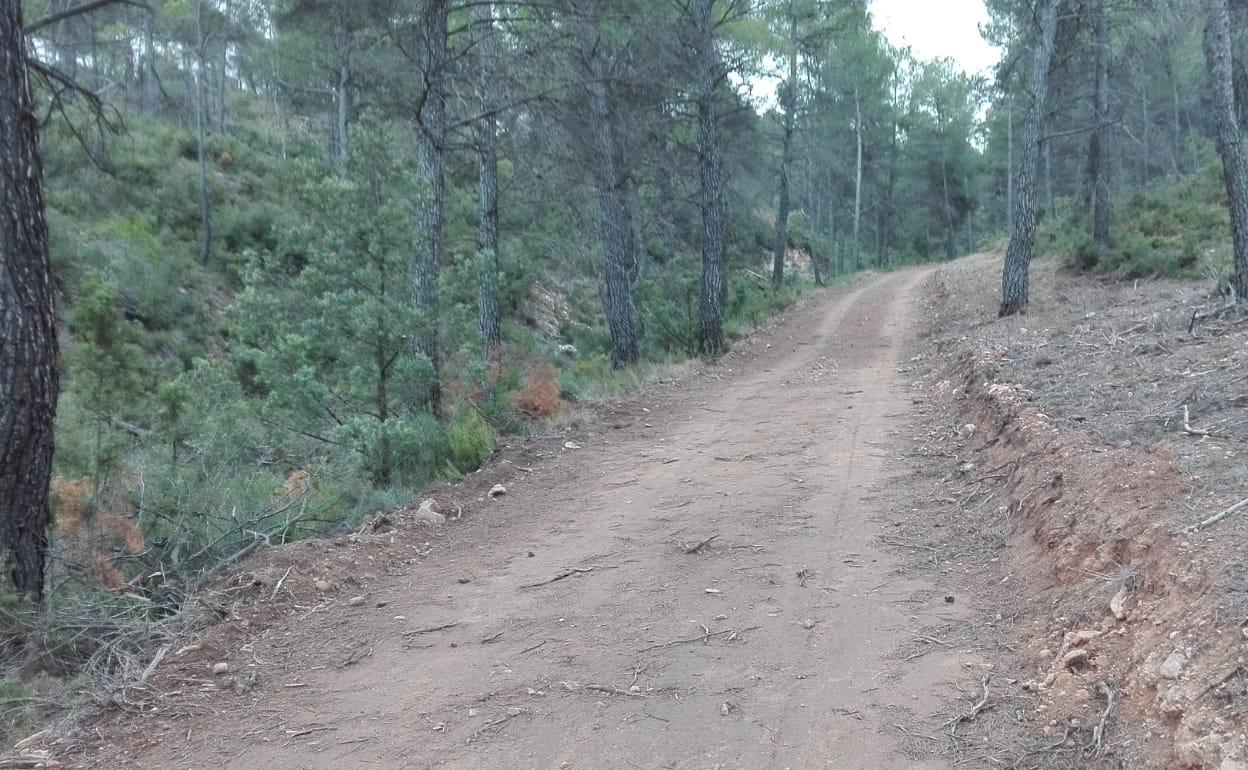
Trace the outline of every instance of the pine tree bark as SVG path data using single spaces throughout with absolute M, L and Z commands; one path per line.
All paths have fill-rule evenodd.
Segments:
M 438 277 L 444 239 L 446 183 L 445 157 L 447 136 L 446 87 L 448 60 L 448 26 L 449 0 L 430 0 L 425 10 L 421 26 L 424 90 L 424 100 L 417 116 L 419 135 L 419 166 L 426 187 L 419 200 L 417 219 L 418 231 L 423 238 L 412 267 L 413 301 L 422 316 L 421 328 L 413 335 L 413 352 L 429 361 L 433 373 L 427 382 L 413 383 L 411 396 L 413 410 L 440 411 L 441 405 Z
M 1227 0 L 1206 0 L 1208 19 L 1206 53 L 1211 81 L 1218 150 L 1222 161 L 1230 211 L 1234 257 L 1234 274 L 1231 279 L 1231 287 L 1237 302 L 1248 303 L 1248 178 L 1241 132 L 1237 121 L 1232 76 L 1232 45 L 1230 15 Z
M 1007 156 L 1006 183 L 1006 208 L 1007 230 L 1012 233 L 1014 228 L 1014 157 L 1013 104 L 1010 96 L 1007 92 L 1005 99 L 1007 115 L 1007 145 L 1006 152 Z
M 479 328 L 485 359 L 495 359 L 501 346 L 498 276 L 500 270 L 499 229 L 498 134 L 494 82 L 496 77 L 494 13 L 492 3 L 481 3 L 475 10 L 480 35 L 478 46 L 480 61 L 477 87 L 479 107 L 483 116 L 477 126 L 477 142 L 479 199 L 478 247 L 483 259 L 478 288 L 478 314 Z
M 723 302 L 726 292 L 723 266 L 724 244 L 721 196 L 721 169 L 718 130 L 718 117 L 715 109 L 714 96 L 721 77 L 722 67 L 714 38 L 713 0 L 694 0 L 694 13 L 698 127 L 697 145 L 701 183 L 702 257 L 699 309 L 699 353 L 713 355 L 720 353 L 724 347 L 723 324 Z
M 0 3 L 0 213 L 0 354 L 0 561 L 7 572 L 8 581 L 17 592 L 37 600 L 42 596 L 50 519 L 49 488 L 53 450 L 53 423 L 58 393 L 57 342 L 42 183 L 43 175 L 37 135 L 37 113 L 30 88 L 20 0 Z
M 210 203 L 208 197 L 206 146 L 207 95 L 206 88 L 207 62 L 206 52 L 207 42 L 206 34 L 203 26 L 204 0 L 196 0 L 195 11 L 196 54 L 196 70 L 193 81 L 194 85 L 195 123 L 198 172 L 198 191 L 200 222 L 200 234 L 198 258 L 200 266 L 207 266 L 210 260 L 212 244 L 212 229 Z
M 861 269 L 860 258 L 860 249 L 863 173 L 863 133 L 861 105 L 857 88 L 854 92 L 855 116 L 856 150 L 856 169 L 853 229 L 853 270 L 856 272 Z
M 150 117 L 155 116 L 159 109 L 159 83 L 156 71 L 156 57 L 154 37 L 155 17 L 156 11 L 152 8 L 147 8 L 142 11 L 142 43 L 139 73 L 140 83 L 140 97 L 144 114 Z
M 1095 113 L 1096 125 L 1093 133 L 1097 146 L 1097 163 L 1094 178 L 1093 201 L 1093 241 L 1098 252 L 1103 253 L 1110 248 L 1111 203 L 1110 198 L 1109 161 L 1111 154 L 1109 142 L 1109 51 L 1108 25 L 1105 0 L 1097 0 L 1095 12 L 1096 45 L 1095 64 L 1096 73 L 1095 94 Z
M 600 206 L 599 233 L 603 248 L 604 268 L 602 299 L 612 341 L 612 366 L 621 369 L 637 362 L 639 355 L 639 330 L 630 271 L 638 264 L 631 206 L 631 188 L 616 128 L 617 118 L 597 26 L 597 3 L 588 2 L 577 32 L 579 51 L 585 72 L 584 85 L 593 170 Z
M 1036 11 L 1040 26 L 1034 46 L 1029 83 L 1032 101 L 1027 114 L 1015 183 L 1013 207 L 1013 227 L 1005 258 L 1002 277 L 1002 298 L 999 313 L 1004 316 L 1025 312 L 1029 297 L 1029 268 L 1035 241 L 1037 170 L 1047 113 L 1051 68 L 1054 58 L 1059 0 L 1038 0 Z
M 791 204 L 791 173 L 793 150 L 793 140 L 796 128 L 797 97 L 799 85 L 797 77 L 797 18 L 796 11 L 790 2 L 790 43 L 791 47 L 788 78 L 783 86 L 782 99 L 784 110 L 781 165 L 780 170 L 778 210 L 776 228 L 776 240 L 773 257 L 772 284 L 778 287 L 783 284 L 785 262 L 788 246 L 788 221 Z

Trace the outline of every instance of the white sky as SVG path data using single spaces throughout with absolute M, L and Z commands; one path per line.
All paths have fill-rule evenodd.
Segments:
M 920 59 L 951 58 L 968 74 L 984 74 L 996 64 L 1001 54 L 979 36 L 978 25 L 989 20 L 982 0 L 872 0 L 870 8 L 877 28 L 883 32 L 892 44 L 899 47 L 910 46 L 915 56 Z

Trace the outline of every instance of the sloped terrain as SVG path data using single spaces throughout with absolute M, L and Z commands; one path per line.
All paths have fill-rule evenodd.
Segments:
M 1045 262 L 1034 267 L 1032 308 L 1025 317 L 997 320 L 992 302 L 998 257 L 984 255 L 943 268 L 928 287 L 932 340 L 920 349 L 929 400 L 915 453 L 931 463 L 923 477 L 934 496 L 932 516 L 911 522 L 909 537 L 930 545 L 921 562 L 974 578 L 993 634 L 977 636 L 978 648 L 996 650 L 1005 671 L 992 682 L 997 724 L 984 724 L 980 747 L 958 747 L 1015 767 L 1239 768 L 1246 758 L 1242 719 L 1245 705 L 1244 626 L 1248 620 L 1242 559 L 1248 522 L 1233 515 L 1198 529 L 1193 527 L 1244 497 L 1248 472 L 1243 455 L 1248 426 L 1248 326 L 1231 316 L 1200 319 L 1215 303 L 1195 281 L 1101 282 Z

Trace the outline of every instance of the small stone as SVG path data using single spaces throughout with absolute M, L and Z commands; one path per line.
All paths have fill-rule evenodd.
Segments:
M 724 702 L 721 706 L 720 712 L 722 716 L 728 716 L 732 713 L 734 706 L 729 702 Z
M 440 507 L 434 499 L 425 499 L 420 505 L 413 515 L 417 524 L 428 526 L 441 526 L 445 524 L 447 519 Z
M 1064 635 L 1063 643 L 1066 648 L 1084 647 L 1088 642 L 1097 638 L 1102 634 L 1098 631 L 1090 630 L 1081 630 L 1079 631 L 1069 632 Z
M 951 595 L 944 596 L 945 603 L 952 604 L 956 602 L 955 597 Z
M 1070 669 L 1080 666 L 1088 662 L 1090 655 L 1089 650 L 1082 648 L 1078 648 L 1068 651 L 1062 658 L 1062 664 L 1065 668 Z
M 179 657 L 201 650 L 201 645 L 197 643 L 193 643 L 184 646 L 178 649 L 175 653 L 175 657 Z
M 1158 707 L 1161 712 L 1166 715 L 1173 718 L 1179 718 L 1185 713 L 1185 699 L 1179 686 L 1171 686 L 1159 695 Z
M 354 596 L 347 601 L 347 605 L 351 607 L 358 607 L 364 605 L 366 601 L 365 597 L 361 596 Z
M 324 579 L 316 581 L 315 586 L 316 590 L 321 593 L 326 593 L 332 590 L 332 584 Z
M 1163 679 L 1174 680 L 1179 678 L 1187 662 L 1186 656 L 1181 651 L 1174 651 L 1164 661 L 1158 669 L 1158 673 Z
M 501 484 L 496 484 L 488 491 L 488 496 L 491 498 L 496 498 L 506 494 L 507 490 L 505 486 Z
M 1128 594 L 1128 586 L 1124 583 L 1110 600 L 1109 607 L 1112 614 L 1117 620 L 1122 621 L 1127 620 L 1128 612 L 1125 605 Z
M 222 676 L 230 672 L 230 665 L 226 662 L 223 661 L 213 664 L 211 671 L 214 676 Z
M 637 693 L 641 692 L 641 687 L 637 685 L 631 685 L 629 689 L 630 692 Z
M 563 448 L 569 450 L 578 450 L 583 447 L 579 444 L 572 441 L 568 441 L 564 443 Z

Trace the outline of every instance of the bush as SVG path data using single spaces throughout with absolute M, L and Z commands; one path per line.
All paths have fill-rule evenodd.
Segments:
M 1137 192 L 1120 201 L 1114 211 L 1110 247 L 1101 251 L 1092 243 L 1090 215 L 1085 211 L 1052 218 L 1041 227 L 1041 243 L 1064 257 L 1068 264 L 1076 269 L 1108 273 L 1123 278 L 1138 278 L 1154 276 L 1196 277 L 1200 271 L 1200 255 L 1229 237 L 1229 217 L 1225 204 L 1225 190 L 1220 167 L 1213 162 L 1184 178 L 1161 180 L 1145 191 Z
M 494 430 L 475 409 L 463 405 L 455 411 L 447 431 L 451 468 L 459 474 L 468 473 L 479 468 L 495 449 Z
M 536 368 L 528 374 L 524 387 L 510 394 L 511 402 L 516 409 L 532 417 L 549 417 L 560 411 L 562 406 L 560 385 L 556 378 L 553 366 L 547 364 Z

